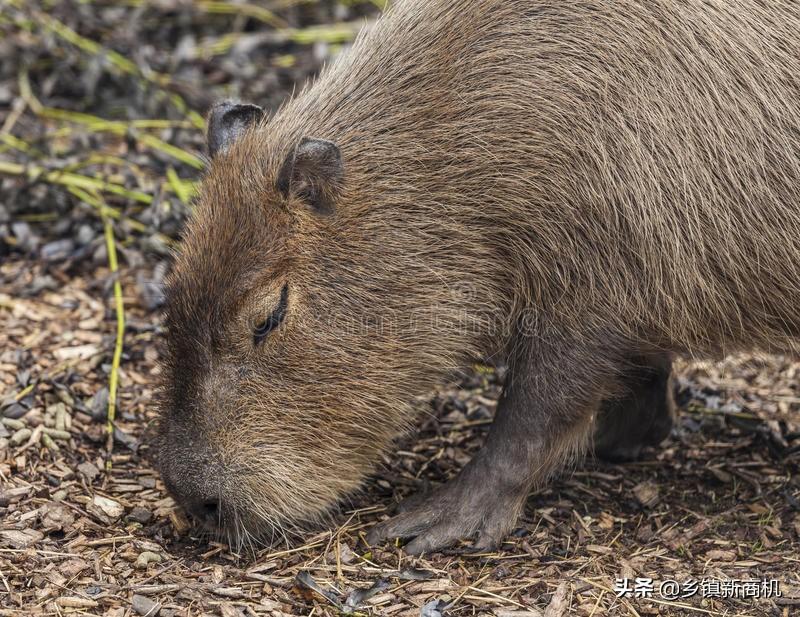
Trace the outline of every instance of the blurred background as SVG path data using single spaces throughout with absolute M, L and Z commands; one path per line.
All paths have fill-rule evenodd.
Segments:
M 498 553 L 473 555 L 458 550 L 411 563 L 397 546 L 367 547 L 362 534 L 403 496 L 452 477 L 478 447 L 491 421 L 503 373 L 485 366 L 419 401 L 422 420 L 417 434 L 402 441 L 354 502 L 345 505 L 337 528 L 314 530 L 294 544 L 245 554 L 197 531 L 168 496 L 148 454 L 161 332 L 162 284 L 204 166 L 204 115 L 212 103 L 223 98 L 243 99 L 274 110 L 295 88 L 351 43 L 359 29 L 384 10 L 384 1 L 270 0 L 246 2 L 198 0 L 0 0 L 0 615 L 65 614 L 238 617 L 256 615 L 483 615 L 531 617 L 570 615 L 792 615 L 800 604 L 800 362 L 780 356 L 750 355 L 678 365 L 677 393 L 682 418 L 664 446 L 647 452 L 643 460 L 621 466 L 589 461 L 530 498 L 519 527 Z M 779 580 L 781 598 L 619 598 L 613 589 L 619 577 L 661 580 Z
M 296 85 L 317 72 L 321 65 L 348 45 L 367 19 L 379 11 L 383 3 L 292 0 L 254 3 L 195 0 L 59 1 L 2 0 L 0 24 L 0 255 L 36 255 L 48 262 L 70 263 L 73 267 L 103 251 L 100 201 L 107 208 L 120 243 L 130 252 L 163 253 L 182 224 L 195 181 L 204 166 L 204 115 L 213 102 L 225 97 L 253 101 L 273 111 Z

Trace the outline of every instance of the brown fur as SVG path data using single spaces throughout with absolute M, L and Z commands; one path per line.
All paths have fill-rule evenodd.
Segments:
M 340 498 L 356 489 L 395 437 L 414 420 L 410 402 L 470 359 L 506 351 L 523 315 L 533 342 L 547 331 L 570 332 L 570 340 L 604 341 L 571 369 L 589 376 L 577 398 L 606 398 L 617 392 L 618 362 L 654 349 L 696 354 L 723 353 L 744 348 L 796 351 L 800 322 L 800 4 L 794 1 L 602 0 L 468 0 L 401 0 L 315 81 L 266 122 L 248 131 L 211 165 L 172 276 L 169 293 L 167 376 L 161 450 L 165 477 L 177 496 L 208 494 L 223 498 L 225 525 L 243 535 L 315 520 Z M 276 189 L 276 178 L 288 155 L 304 135 L 331 140 L 341 148 L 345 169 L 333 214 L 322 216 Z M 253 349 L 251 330 L 272 308 L 285 282 L 290 287 L 287 320 L 260 349 Z M 566 444 L 551 451 L 554 466 L 588 434 L 583 428 L 552 435 L 544 426 L 544 436 Z

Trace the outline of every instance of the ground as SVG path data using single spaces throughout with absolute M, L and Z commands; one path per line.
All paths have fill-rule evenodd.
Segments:
M 0 541 L 0 614 L 197 615 L 547 615 L 799 615 L 800 611 L 800 362 L 776 356 L 737 356 L 717 362 L 681 361 L 677 369 L 680 419 L 669 440 L 633 464 L 580 463 L 530 498 L 518 529 L 495 553 L 474 554 L 462 547 L 432 557 L 410 558 L 397 546 L 369 547 L 364 534 L 405 496 L 453 476 L 481 443 L 497 401 L 503 371 L 479 366 L 420 400 L 419 431 L 400 440 L 360 495 L 342 507 L 336 528 L 315 530 L 291 543 L 240 554 L 200 533 L 175 506 L 154 469 L 150 445 L 161 339 L 161 284 L 190 205 L 193 186 L 203 167 L 202 115 L 214 99 L 231 97 L 257 101 L 274 110 L 293 88 L 350 41 L 359 27 L 378 12 L 375 3 L 286 1 L 255 4 L 173 0 L 112 2 L 7 0 L 0 5 Z M 113 449 L 106 439 L 110 392 L 116 393 Z M 126 320 L 120 346 L 117 335 L 121 316 Z

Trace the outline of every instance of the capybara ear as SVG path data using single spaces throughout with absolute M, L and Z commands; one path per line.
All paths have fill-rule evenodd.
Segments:
M 244 133 L 247 128 L 262 119 L 265 114 L 264 109 L 252 104 L 243 104 L 227 101 L 216 104 L 210 111 L 208 123 L 207 138 L 208 150 L 211 157 L 223 152 Z
M 335 143 L 325 140 L 306 137 L 302 139 L 295 149 L 290 153 L 282 166 L 278 176 L 277 185 L 280 192 L 287 198 L 291 195 L 301 198 L 319 213 L 330 214 L 334 211 L 336 201 L 344 174 L 344 169 L 340 149 Z

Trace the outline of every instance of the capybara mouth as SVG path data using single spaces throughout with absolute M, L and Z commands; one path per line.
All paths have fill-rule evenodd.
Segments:
M 278 544 L 289 545 L 304 529 L 295 522 L 291 522 L 272 517 L 256 516 L 252 511 L 240 510 L 235 507 L 217 505 L 216 512 L 195 512 L 186 510 L 196 527 L 204 533 L 226 544 L 236 553 L 253 552 L 260 548 L 269 547 Z
M 240 549 L 246 545 L 269 544 L 270 531 L 269 526 L 262 522 L 261 524 L 252 516 L 240 511 L 234 506 L 229 503 L 224 503 L 219 499 L 212 499 L 198 500 L 182 498 L 171 491 L 180 505 L 194 525 L 195 529 L 218 540 L 226 542 L 233 550 Z
M 341 498 L 358 490 L 360 481 L 366 474 L 366 464 L 356 469 L 340 464 L 325 477 L 319 470 L 325 466 L 313 463 L 313 453 L 304 457 L 292 456 L 291 451 L 275 452 L 278 447 L 269 442 L 253 444 L 240 436 L 222 444 L 219 431 L 200 431 L 197 426 L 181 421 L 161 424 L 158 446 L 158 466 L 167 491 L 195 525 L 195 530 L 226 543 L 235 551 L 279 544 L 286 544 L 324 523 L 330 522 Z

